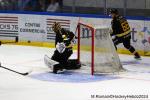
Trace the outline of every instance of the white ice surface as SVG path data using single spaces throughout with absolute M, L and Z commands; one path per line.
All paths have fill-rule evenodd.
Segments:
M 63 76 L 63 73 L 58 75 L 53 75 L 50 71 L 44 64 L 43 58 L 45 54 L 48 54 L 50 57 L 53 53 L 54 49 L 36 47 L 24 46 L 6 45 L 2 45 L 0 48 L 0 60 L 2 65 L 22 72 L 32 70 L 32 72 L 27 76 L 22 76 L 4 69 L 0 67 L 0 100 L 126 100 L 124 99 L 116 99 L 108 98 L 110 99 L 98 98 L 91 98 L 91 95 L 148 95 L 149 97 L 149 98 L 143 99 L 125 99 L 128 100 L 150 100 L 150 62 L 150 57 L 142 57 L 142 61 L 137 61 L 133 59 L 133 56 L 125 55 L 119 55 L 124 68 L 127 69 L 127 72 L 123 72 L 113 75 L 101 75 L 97 76 L 85 75 L 89 81 L 84 80 L 81 73 L 81 77 L 73 74 L 79 74 L 77 73 L 70 73 Z M 43 78 L 48 79 L 46 80 L 42 80 L 40 76 L 40 74 Z M 64 78 L 62 79 L 56 79 L 54 78 Z M 67 78 L 67 82 L 65 78 L 65 76 Z M 78 81 L 77 78 L 81 78 Z M 39 79 L 36 77 L 40 77 Z

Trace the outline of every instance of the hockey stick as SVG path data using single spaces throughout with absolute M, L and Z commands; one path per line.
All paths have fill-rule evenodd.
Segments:
M 16 71 L 3 66 L 0 66 L 0 67 L 13 72 L 21 75 L 25 75 L 24 76 L 29 74 L 29 72 L 25 72 L 25 73 L 18 72 Z

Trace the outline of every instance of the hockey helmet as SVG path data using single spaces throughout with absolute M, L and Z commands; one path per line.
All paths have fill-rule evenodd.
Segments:
M 110 9 L 110 14 L 118 14 L 119 13 L 117 9 Z
M 59 31 L 60 29 L 61 31 L 61 27 L 60 23 L 56 22 L 54 22 L 54 24 L 52 26 L 52 30 L 55 32 Z

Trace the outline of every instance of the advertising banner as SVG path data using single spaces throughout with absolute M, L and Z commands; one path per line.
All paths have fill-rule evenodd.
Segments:
M 26 14 L 12 14 L 0 13 L 0 40 L 10 40 L 16 38 L 17 36 L 19 41 L 38 42 L 54 42 L 55 36 L 54 32 L 53 32 L 51 27 L 54 22 L 58 22 L 61 24 L 62 28 L 64 28 L 71 31 L 76 34 L 77 28 L 77 24 L 80 22 L 89 25 L 93 27 L 97 26 L 102 27 L 107 27 L 111 28 L 111 19 L 109 18 L 95 18 L 83 17 L 63 16 L 46 15 Z M 138 50 L 144 51 L 145 53 L 149 51 L 150 51 L 150 21 L 142 20 L 128 20 L 129 24 L 131 28 L 131 36 L 132 36 L 131 40 L 131 44 Z M 120 44 L 119 43 L 118 48 L 124 48 L 122 44 Z

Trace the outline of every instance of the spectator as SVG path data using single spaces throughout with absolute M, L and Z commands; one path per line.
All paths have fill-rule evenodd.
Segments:
M 42 3 L 44 3 L 40 1 L 42 0 L 29 0 L 24 8 L 24 10 L 33 11 L 43 11 Z
M 18 0 L 18 10 L 22 10 L 20 11 L 24 10 L 25 7 L 30 0 Z
M 46 3 L 45 5 L 46 1 L 45 3 L 46 0 L 38 0 L 40 7 L 41 5 L 41 10 L 44 11 L 45 11 L 45 9 Z
M 13 8 L 11 0 L 0 0 L 0 9 L 3 10 L 13 10 Z
M 17 0 L 16 1 L 12 0 L 0 0 L 0 10 L 16 10 L 18 7 L 17 8 L 18 4 L 17 6 L 18 2 Z
M 59 11 L 62 12 L 63 10 L 63 0 L 57 0 L 57 1 L 59 4 Z
M 48 12 L 56 12 L 59 8 L 59 3 L 55 0 L 50 0 L 50 3 L 47 9 Z

